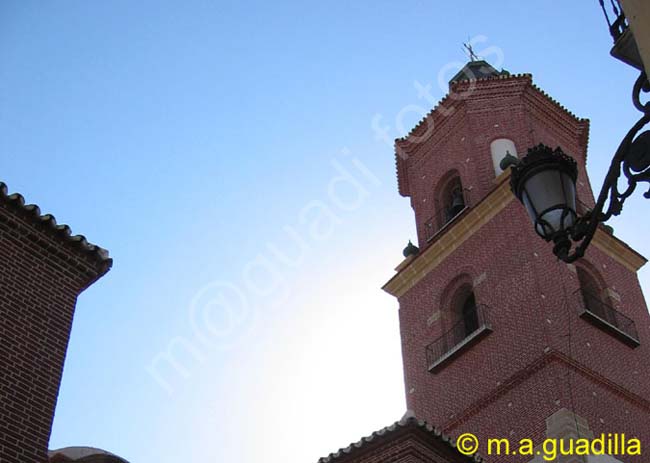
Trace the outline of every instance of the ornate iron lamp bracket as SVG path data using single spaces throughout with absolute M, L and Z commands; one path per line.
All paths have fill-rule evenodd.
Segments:
M 632 96 L 634 105 L 643 115 L 628 132 L 621 142 L 613 158 L 593 210 L 589 211 L 579 218 L 571 231 L 571 237 L 575 242 L 580 241 L 572 253 L 568 253 L 570 249 L 564 246 L 556 246 L 554 251 L 559 258 L 566 262 L 572 262 L 583 256 L 596 231 L 598 225 L 621 213 L 625 201 L 634 191 L 640 182 L 645 182 L 649 184 L 648 189 L 644 194 L 645 198 L 650 198 L 650 129 L 638 134 L 650 121 L 650 102 L 642 103 L 640 98 L 642 92 L 646 93 L 650 91 L 650 84 L 644 71 L 642 72 L 634 84 Z M 622 171 L 628 183 L 621 190 L 619 187 L 619 181 Z

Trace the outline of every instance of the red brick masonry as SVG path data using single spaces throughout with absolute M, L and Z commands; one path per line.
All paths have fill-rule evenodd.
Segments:
M 47 461 L 48 443 L 77 296 L 110 269 L 112 262 L 106 251 L 89 243 L 81 236 L 72 236 L 67 225 L 59 226 L 51 215 L 41 215 L 38 206 L 26 205 L 19 194 L 8 195 L 6 185 L 0 182 L 0 463 L 41 463 Z

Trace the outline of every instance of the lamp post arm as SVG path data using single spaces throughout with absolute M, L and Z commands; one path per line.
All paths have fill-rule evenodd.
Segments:
M 582 240 L 571 255 L 565 252 L 557 257 L 566 262 L 572 262 L 583 256 L 594 235 L 599 224 L 608 220 L 614 215 L 619 215 L 622 210 L 624 202 L 634 191 L 638 182 L 645 182 L 650 183 L 650 131 L 644 132 L 637 137 L 640 130 L 650 122 L 650 102 L 641 103 L 640 98 L 641 91 L 648 92 L 648 80 L 643 71 L 635 82 L 633 90 L 633 98 L 634 106 L 644 114 L 628 132 L 621 142 L 612 160 L 594 208 L 578 220 L 574 227 L 572 238 L 577 241 Z M 623 192 L 619 192 L 618 181 L 621 175 L 621 169 L 627 179 L 627 186 Z M 650 188 L 643 196 L 650 199 Z M 606 203 L 608 208 L 603 213 Z

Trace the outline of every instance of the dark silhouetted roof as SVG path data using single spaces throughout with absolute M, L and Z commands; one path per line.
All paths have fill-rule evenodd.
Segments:
M 499 71 L 484 60 L 469 61 L 449 82 L 450 86 L 453 83 L 465 80 L 476 80 L 490 77 L 503 76 L 501 75 L 509 76 L 508 72 L 503 70 Z
M 126 460 L 111 453 L 97 448 L 77 446 L 79 447 L 68 447 L 51 451 L 48 452 L 49 463 L 66 463 L 70 462 L 89 463 L 128 463 Z

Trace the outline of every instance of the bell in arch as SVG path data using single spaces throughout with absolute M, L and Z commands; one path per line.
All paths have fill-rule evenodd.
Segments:
M 451 203 L 448 209 L 448 220 L 450 220 L 463 210 L 465 207 L 465 203 L 462 191 L 460 188 L 455 188 L 452 192 Z

